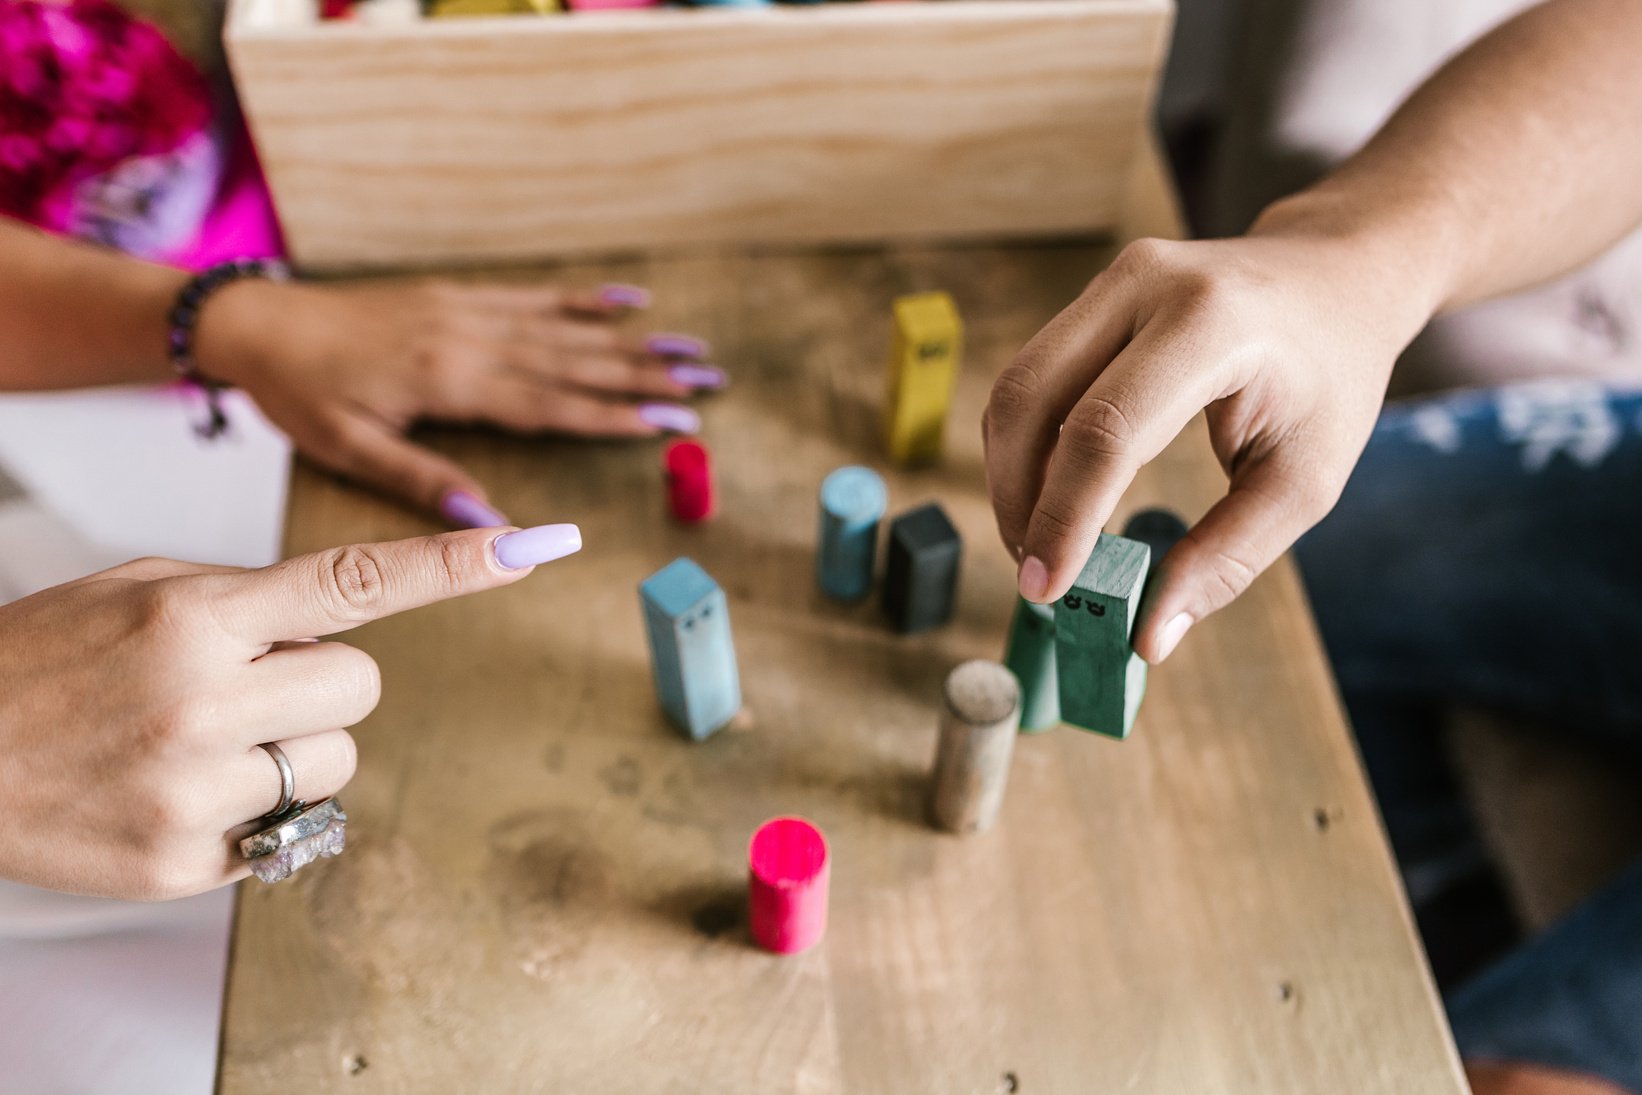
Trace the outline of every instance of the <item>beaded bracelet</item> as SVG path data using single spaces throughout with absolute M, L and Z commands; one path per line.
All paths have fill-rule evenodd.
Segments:
M 211 294 L 231 282 L 250 277 L 260 277 L 278 281 L 290 278 L 289 268 L 278 260 L 242 259 L 214 265 L 196 275 L 180 290 L 169 314 L 169 359 L 181 378 L 204 392 L 209 419 L 195 429 L 205 439 L 215 439 L 227 431 L 228 420 L 221 406 L 220 393 L 227 385 L 204 375 L 199 369 L 193 353 L 195 332 L 201 308 Z

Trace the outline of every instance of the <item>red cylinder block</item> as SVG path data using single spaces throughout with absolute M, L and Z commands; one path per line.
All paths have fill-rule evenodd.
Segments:
M 669 506 L 674 519 L 684 523 L 694 523 L 707 519 L 714 511 L 714 496 L 709 455 L 704 446 L 693 440 L 674 441 L 664 452 L 664 466 L 668 486 Z
M 767 822 L 754 834 L 749 847 L 749 926 L 754 939 L 762 948 L 786 955 L 803 951 L 820 940 L 826 928 L 830 868 L 829 853 L 824 837 L 816 827 L 799 817 L 780 817 Z

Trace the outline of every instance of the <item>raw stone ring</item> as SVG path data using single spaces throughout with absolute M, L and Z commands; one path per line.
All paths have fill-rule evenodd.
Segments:
M 268 827 L 240 841 L 240 849 L 257 877 L 265 883 L 277 882 L 289 877 L 304 866 L 322 857 L 336 856 L 344 850 L 346 814 L 334 796 L 311 806 L 301 802 L 294 803 L 284 812 L 274 817 Z

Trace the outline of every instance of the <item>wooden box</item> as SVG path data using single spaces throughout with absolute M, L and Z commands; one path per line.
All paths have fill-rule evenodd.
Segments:
M 1099 231 L 1117 222 L 1166 42 L 1172 0 L 925 0 L 738 9 L 661 9 L 567 15 L 433 19 L 391 27 L 319 21 L 282 0 L 232 0 L 225 37 L 234 75 L 295 259 L 308 270 L 416 266 L 725 244 L 786 245 L 1038 236 Z

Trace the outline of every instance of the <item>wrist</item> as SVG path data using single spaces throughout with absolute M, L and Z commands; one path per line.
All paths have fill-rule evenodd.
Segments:
M 213 381 L 242 388 L 250 386 L 268 369 L 274 356 L 272 344 L 279 317 L 288 314 L 287 296 L 300 290 L 290 284 L 261 277 L 243 277 L 216 288 L 200 304 L 194 326 L 192 356 L 200 373 Z
M 1302 243 L 1350 278 L 1353 297 L 1379 310 L 1395 335 L 1404 342 L 1411 340 L 1449 302 L 1456 273 L 1452 258 L 1458 253 L 1439 219 L 1357 197 L 1331 180 L 1273 203 L 1264 209 L 1248 232 L 1248 237 Z
M 151 383 L 173 378 L 176 372 L 167 354 L 170 330 L 169 316 L 179 294 L 189 281 L 188 272 L 175 268 L 143 262 L 128 262 L 118 266 L 110 265 L 106 272 L 108 289 L 102 312 L 107 318 L 108 327 L 127 348 L 124 358 L 113 358 L 121 366 L 92 382 L 105 383 Z

